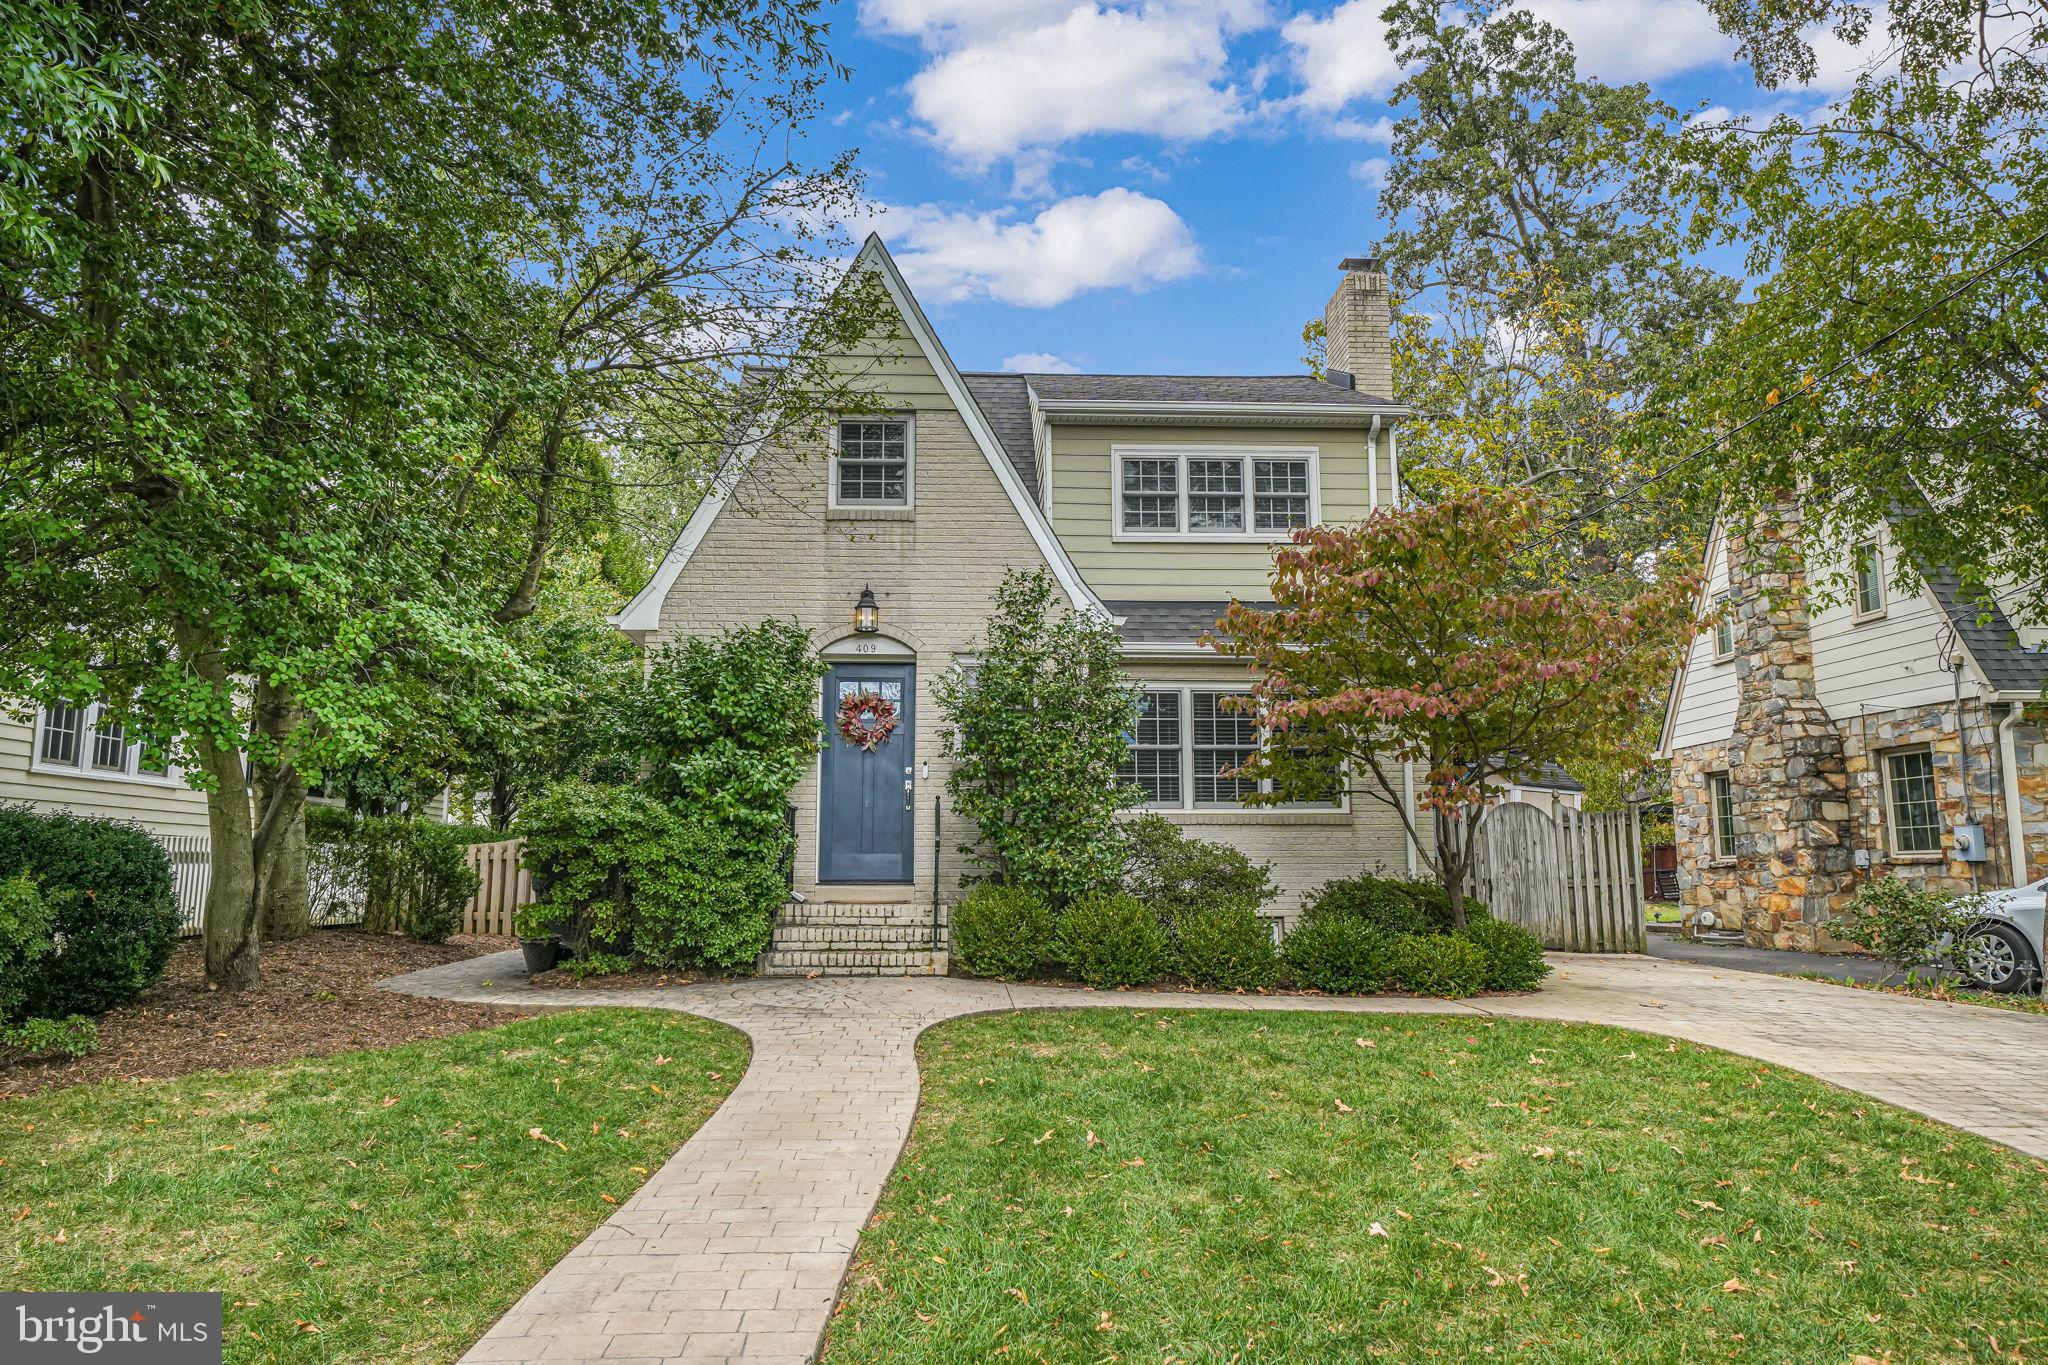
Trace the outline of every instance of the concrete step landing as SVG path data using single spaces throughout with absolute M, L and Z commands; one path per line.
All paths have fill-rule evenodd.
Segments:
M 931 904 L 810 901 L 786 903 L 776 916 L 769 949 L 759 961 L 758 970 L 764 976 L 810 976 L 943 975 L 947 970 L 950 918 L 948 907 L 939 909 L 936 943 Z

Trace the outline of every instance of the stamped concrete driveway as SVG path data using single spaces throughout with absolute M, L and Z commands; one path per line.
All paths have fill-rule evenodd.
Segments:
M 1082 991 L 941 978 L 765 980 L 576 995 L 529 990 L 516 952 L 434 967 L 384 983 L 400 992 L 532 1010 L 609 1004 L 680 1010 L 737 1026 L 754 1041 L 747 1074 L 713 1117 L 613 1217 L 559 1263 L 463 1358 L 467 1362 L 691 1362 L 804 1362 L 814 1359 L 857 1239 L 908 1134 L 919 1096 L 914 1040 L 930 1024 L 964 1015 L 1029 1008 L 1103 1007 L 1442 1013 L 1591 1022 L 1644 1030 L 1757 1057 L 1914 1110 L 2048 1159 L 2048 1017 L 1863 992 L 1815 982 L 1623 956 L 1554 958 L 1557 970 L 1539 994 L 1455 1002 Z

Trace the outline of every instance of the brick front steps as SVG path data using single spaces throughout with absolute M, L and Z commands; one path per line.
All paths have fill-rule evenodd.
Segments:
M 932 908 L 929 904 L 799 903 L 791 902 L 778 913 L 769 949 L 758 962 L 761 976 L 945 975 L 947 966 L 950 917 L 948 909 L 940 909 L 937 945 L 934 941 Z

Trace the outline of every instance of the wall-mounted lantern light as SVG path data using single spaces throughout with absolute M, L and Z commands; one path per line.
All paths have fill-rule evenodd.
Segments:
M 857 601 L 854 612 L 854 630 L 860 633 L 875 633 L 878 629 L 878 606 L 877 601 L 870 587 L 865 586 Z

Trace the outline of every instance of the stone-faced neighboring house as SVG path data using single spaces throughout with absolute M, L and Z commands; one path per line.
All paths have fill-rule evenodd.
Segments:
M 1074 607 L 1103 613 L 1120 629 L 1126 673 L 1145 690 L 1127 771 L 1168 819 L 1276 864 L 1283 913 L 1311 885 L 1370 867 L 1414 868 L 1398 817 L 1364 798 L 1279 808 L 1241 806 L 1238 781 L 1223 776 L 1259 739 L 1251 720 L 1218 704 L 1250 683 L 1244 667 L 1197 643 L 1231 599 L 1270 600 L 1271 549 L 1298 526 L 1359 519 L 1397 497 L 1396 424 L 1408 411 L 1392 400 L 1387 279 L 1375 260 L 1348 260 L 1328 308 L 1330 377 L 961 373 L 878 238 L 869 238 L 853 268 L 877 272 L 898 317 L 846 360 L 847 374 L 872 387 L 881 411 L 847 416 L 819 450 L 742 444 L 643 591 L 613 621 L 648 647 L 777 615 L 806 626 L 829 668 L 819 706 L 829 722 L 846 696 L 880 694 L 898 708 L 898 728 L 870 753 L 828 724 L 828 747 L 797 787 L 796 905 L 785 911 L 767 969 L 932 970 L 931 907 L 959 896 L 963 826 L 944 805 L 947 763 L 933 683 L 970 661 L 1005 572 L 1046 568 Z M 856 620 L 870 591 L 873 619 Z
M 2029 704 L 2040 702 L 2048 671 L 2043 632 L 2017 627 L 1998 604 L 1967 599 L 1952 575 L 1900 571 L 1895 543 L 1884 529 L 1853 548 L 1849 564 L 1809 566 L 1781 549 L 1799 543 L 1795 511 L 1744 526 L 1716 526 L 1709 543 L 1701 614 L 1726 603 L 1718 624 L 1703 628 L 1681 660 L 1666 715 L 1659 756 L 1670 759 L 1681 900 L 1688 925 L 1710 910 L 1719 927 L 1741 930 L 1752 944 L 1798 949 L 1839 947 L 1824 928 L 1865 880 L 1895 875 L 1957 892 L 2018 885 L 2048 874 L 2048 738 Z M 1839 593 L 1813 593 L 1823 575 L 1844 585 Z

